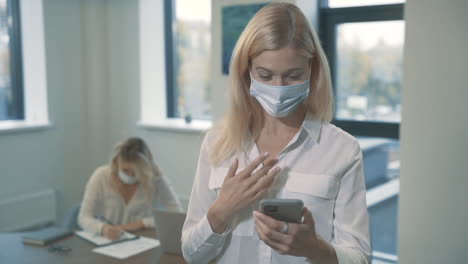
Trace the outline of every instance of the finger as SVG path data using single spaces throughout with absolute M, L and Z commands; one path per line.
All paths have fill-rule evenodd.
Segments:
M 304 206 L 302 214 L 303 216 L 303 224 L 305 224 L 313 228 L 314 228 L 314 224 L 315 225 L 313 217 L 310 211 L 305 207 Z
M 112 240 L 118 239 L 117 238 L 117 234 L 112 230 L 111 229 L 108 233 L 107 237 Z
M 228 172 L 223 182 L 224 182 L 228 179 L 231 178 L 236 175 L 236 174 L 238 167 L 238 163 L 239 163 L 237 158 L 235 158 L 235 159 L 229 168 Z
M 269 189 L 265 188 L 257 192 L 252 192 L 252 194 L 250 194 L 251 199 L 250 202 L 251 203 L 256 201 L 264 197 L 266 194 L 268 190 Z
M 258 178 L 251 187 L 254 192 L 257 192 L 262 189 L 270 187 L 270 186 L 274 181 L 276 177 L 279 173 L 281 170 L 282 169 L 278 166 L 269 171 L 268 174 Z
M 281 229 L 282 230 L 284 223 L 281 221 L 277 220 L 258 211 L 254 211 L 253 213 L 256 218 L 262 223 L 266 225 L 268 228 L 280 233 Z
M 267 175 L 268 177 L 275 178 L 276 176 L 277 175 L 278 175 L 282 168 L 280 166 L 276 166 L 276 167 L 269 171 Z
M 268 174 L 273 167 L 278 163 L 278 160 L 276 159 L 268 161 L 262 168 L 261 168 L 253 174 L 252 173 L 248 179 L 247 184 L 249 186 L 250 186 L 256 183 L 259 179 Z M 275 169 L 278 168 L 280 167 L 275 167 Z
M 274 241 L 268 238 L 264 232 L 256 225 L 256 229 L 260 239 L 266 244 L 279 253 L 283 255 L 284 254 L 288 253 L 290 249 L 287 245 Z
M 292 241 L 290 240 L 292 239 L 289 235 L 282 233 L 275 229 L 271 228 L 259 219 L 260 218 L 255 217 L 254 219 L 255 225 L 262 231 L 263 235 L 264 233 L 269 240 L 282 244 L 287 244 Z M 283 223 L 281 223 L 282 227 Z
M 115 228 L 112 228 L 111 231 L 111 235 L 115 238 L 119 236 L 120 232 L 121 231 Z
M 242 172 L 244 175 L 245 176 L 250 175 L 262 162 L 268 158 L 270 154 L 267 152 L 266 152 L 259 156 L 246 167 Z
M 247 195 L 255 200 L 256 200 L 258 195 L 259 195 L 263 196 L 265 192 L 267 192 L 269 188 L 272 184 L 274 181 L 275 177 L 279 171 L 279 169 L 277 172 L 271 175 L 268 175 L 261 178 L 252 186 L 247 190 Z

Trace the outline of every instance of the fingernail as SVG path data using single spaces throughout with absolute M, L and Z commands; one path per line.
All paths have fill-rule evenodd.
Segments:
M 274 171 L 275 173 L 280 171 L 281 169 L 281 167 L 280 166 L 276 166 L 274 169 Z
M 253 211 L 254 216 L 257 217 L 259 216 L 259 212 L 255 211 Z
M 265 152 L 263 155 L 263 157 L 267 157 L 271 154 L 269 152 Z

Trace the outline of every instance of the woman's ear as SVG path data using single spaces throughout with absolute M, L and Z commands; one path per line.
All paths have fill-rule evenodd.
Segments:
M 250 79 L 250 76 L 252 72 L 253 68 L 253 64 L 252 60 L 249 60 L 248 63 L 247 71 L 248 71 L 247 73 Z

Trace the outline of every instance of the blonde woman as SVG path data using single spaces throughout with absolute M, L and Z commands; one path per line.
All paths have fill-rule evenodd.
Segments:
M 301 11 L 295 5 L 284 3 L 272 3 L 261 9 L 251 20 L 240 37 L 234 50 L 230 67 L 229 112 L 218 126 L 207 134 L 202 145 L 189 205 L 187 218 L 183 227 L 182 248 L 185 259 L 190 263 L 206 263 L 214 259 L 219 263 L 368 263 L 370 252 L 367 213 L 361 151 L 357 140 L 329 122 L 332 116 L 332 99 L 330 75 L 327 61 L 316 34 Z M 304 201 L 303 222 L 299 224 L 281 222 L 258 212 L 260 198 L 292 198 Z
M 77 223 L 84 229 L 112 239 L 117 239 L 121 231 L 134 231 L 144 228 L 154 228 L 153 208 L 157 207 L 172 210 L 181 211 L 180 204 L 174 192 L 154 162 L 151 152 L 145 142 L 139 138 L 129 138 L 115 146 L 110 165 L 99 167 L 90 178 L 86 187 Z

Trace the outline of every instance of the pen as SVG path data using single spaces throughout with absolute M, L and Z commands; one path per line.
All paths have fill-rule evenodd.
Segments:
M 99 217 L 100 220 L 107 224 L 117 228 L 119 231 L 119 238 L 117 239 L 120 239 L 125 232 L 126 231 L 122 229 L 113 224 L 112 222 L 101 216 L 102 217 Z

